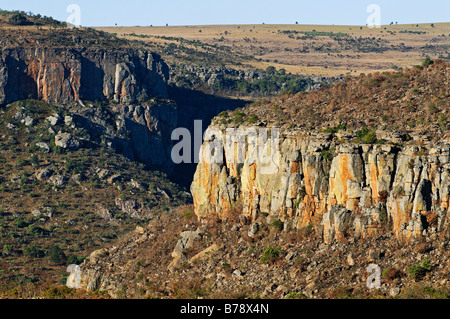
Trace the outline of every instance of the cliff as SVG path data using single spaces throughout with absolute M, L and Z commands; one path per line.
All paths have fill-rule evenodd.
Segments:
M 325 242 L 352 237 L 368 237 L 390 232 L 403 242 L 447 230 L 449 203 L 450 142 L 449 127 L 449 64 L 441 60 L 426 60 L 422 65 L 396 72 L 384 72 L 345 80 L 320 90 L 257 101 L 241 110 L 219 114 L 213 121 L 202 147 L 200 159 L 191 189 L 197 216 L 201 219 L 213 214 L 225 217 L 240 215 L 255 221 L 259 215 L 267 216 L 267 222 L 284 223 L 284 229 L 313 227 Z
M 178 126 L 178 113 L 176 104 L 168 99 L 168 88 L 169 68 L 160 56 L 141 46 L 135 46 L 131 43 L 117 38 L 112 35 L 90 29 L 75 29 L 62 28 L 57 30 L 47 29 L 40 30 L 30 29 L 9 30 L 0 34 L 0 42 L 2 46 L 0 53 L 0 105 L 6 105 L 16 101 L 29 99 L 42 100 L 51 104 L 69 106 L 69 112 L 74 114 L 93 140 L 97 142 L 101 141 L 132 160 L 144 163 L 156 170 L 164 171 L 170 174 L 174 168 L 170 161 L 172 143 L 170 139 L 171 132 Z M 109 108 L 101 107 L 107 104 Z
M 29 47 L 7 48 L 0 51 L 0 104 L 6 104 L 17 100 L 33 98 L 56 104 L 66 104 L 70 102 L 81 100 L 109 100 L 124 103 L 142 102 L 150 97 L 167 97 L 167 91 L 168 67 L 159 56 L 144 49 L 134 49 L 130 48 L 112 49 L 74 47 L 70 48 L 47 47 L 37 45 Z
M 267 216 L 268 224 L 275 220 L 282 220 L 285 230 L 313 226 L 326 243 L 347 237 L 365 237 L 379 235 L 386 231 L 392 231 L 399 241 L 407 241 L 439 232 L 445 229 L 449 221 L 450 187 L 450 144 L 448 138 L 436 144 L 428 143 L 422 146 L 407 145 L 401 146 L 388 142 L 380 144 L 341 143 L 331 134 L 321 133 L 283 132 L 277 142 L 279 147 L 270 155 L 271 169 L 267 169 L 268 162 L 263 158 L 254 156 L 255 152 L 267 152 L 275 143 L 270 138 L 266 140 L 246 138 L 239 145 L 217 127 L 210 127 L 213 137 L 203 143 L 199 164 L 191 188 L 197 216 L 201 219 L 215 213 L 226 218 L 236 214 L 255 220 L 260 215 Z M 216 161 L 211 156 L 213 148 L 215 154 L 224 159 Z M 237 160 L 239 151 L 243 152 L 241 161 Z

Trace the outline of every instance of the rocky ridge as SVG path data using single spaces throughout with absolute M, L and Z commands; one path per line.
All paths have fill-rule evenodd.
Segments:
M 6 104 L 17 100 L 33 98 L 56 104 L 65 104 L 80 100 L 108 100 L 123 103 L 143 102 L 151 97 L 167 98 L 167 91 L 168 67 L 159 56 L 143 49 L 134 50 L 125 48 L 117 50 L 65 48 L 35 46 L 27 48 L 7 48 L 2 50 L 0 56 L 0 104 Z

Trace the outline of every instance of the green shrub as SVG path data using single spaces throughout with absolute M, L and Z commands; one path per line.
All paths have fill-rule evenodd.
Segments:
M 407 268 L 407 273 L 410 278 L 415 279 L 420 279 L 425 276 L 425 274 L 431 270 L 431 266 L 430 261 L 429 259 L 424 259 L 421 264 L 416 264 L 412 265 Z
M 249 122 L 247 123 L 253 124 L 257 122 L 258 121 L 258 117 L 255 115 L 253 115 L 249 117 L 247 121 Z
M 233 112 L 233 122 L 237 124 L 242 124 L 244 121 L 245 115 L 246 117 L 245 113 L 237 110 Z
M 361 131 L 356 134 L 357 138 L 357 139 L 360 143 L 367 144 L 373 144 L 377 143 L 377 139 L 376 135 L 375 130 L 370 130 L 366 128 L 363 128 Z
M 3 248 L 3 252 L 6 253 L 10 253 L 14 250 L 13 249 L 11 245 L 4 245 Z
M 183 217 L 186 219 L 188 219 L 194 215 L 194 214 L 193 210 L 189 210 L 183 213 Z
M 331 162 L 332 161 L 334 156 L 335 150 L 336 149 L 332 148 L 328 150 L 323 150 L 321 153 L 323 160 Z
M 336 133 L 341 130 L 346 130 L 347 126 L 345 123 L 342 123 L 334 127 L 329 127 L 324 130 L 324 132 L 329 133 Z
M 432 287 L 419 284 L 417 284 L 410 287 L 403 289 L 400 295 L 395 298 L 400 299 L 450 299 L 450 294 L 447 289 L 437 288 Z
M 27 161 L 21 158 L 16 158 L 16 163 L 19 167 L 24 166 L 27 164 Z
M 30 163 L 36 165 L 39 163 L 39 160 L 37 156 L 33 154 L 33 155 L 30 156 Z
M 379 215 L 379 219 L 382 224 L 387 224 L 388 220 L 388 216 L 387 209 L 384 207 L 383 206 L 380 210 Z
M 300 292 L 292 292 L 288 294 L 285 297 L 285 299 L 307 299 L 308 297 L 304 294 Z
M 283 229 L 284 225 L 284 224 L 281 220 L 277 219 L 273 219 L 270 224 L 275 230 L 280 231 Z
M 56 264 L 61 264 L 65 262 L 67 258 L 65 254 L 59 246 L 55 245 L 56 246 L 52 246 L 47 252 L 48 257 L 49 256 L 51 262 L 55 263 Z
M 433 62 L 429 57 L 426 57 L 422 64 L 422 65 L 426 67 L 434 63 Z
M 305 197 L 306 196 L 307 196 L 306 188 L 305 186 L 301 186 L 299 190 L 299 198 L 301 202 Z
M 27 231 L 31 234 L 35 236 L 44 235 L 48 235 L 49 233 L 49 231 L 40 227 L 39 227 L 35 225 L 30 225 L 27 227 Z
M 33 246 L 27 247 L 24 250 L 24 254 L 30 257 L 39 258 L 44 256 L 44 255 L 43 251 L 39 250 L 34 244 Z
M 263 255 L 260 260 L 261 260 L 262 263 L 271 263 L 275 261 L 280 257 L 281 253 L 282 252 L 281 247 L 278 246 L 274 248 L 273 247 L 269 247 L 265 249 L 264 248 Z
M 30 23 L 27 18 L 23 13 L 18 13 L 11 15 L 8 21 L 10 24 L 17 25 L 25 25 L 30 24 Z
M 77 256 L 73 254 L 69 255 L 66 261 L 66 263 L 67 265 L 76 264 L 78 265 L 82 263 L 86 257 L 87 256 Z
M 22 219 L 19 219 L 15 220 L 14 224 L 15 226 L 20 228 L 24 228 L 28 226 L 28 223 L 26 222 Z

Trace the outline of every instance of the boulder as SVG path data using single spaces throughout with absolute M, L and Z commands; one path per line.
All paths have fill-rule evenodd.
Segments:
M 65 176 L 57 174 L 58 175 L 53 175 L 47 180 L 51 183 L 56 186 L 62 186 L 66 183 L 67 179 Z
M 42 181 L 46 180 L 50 178 L 54 172 L 51 168 L 45 168 L 43 169 L 38 171 L 35 175 L 38 180 Z
M 204 258 L 207 258 L 210 254 L 219 249 L 219 247 L 217 244 L 213 244 L 199 253 L 192 257 L 189 261 L 190 264 L 195 263 L 195 262 Z
M 80 147 L 80 143 L 72 134 L 68 133 L 63 133 L 60 131 L 55 137 L 55 145 L 60 147 L 64 149 L 75 150 L 79 148 Z
M 61 118 L 57 113 L 55 113 L 45 119 L 53 126 L 57 125 L 60 122 Z
M 180 267 L 183 263 L 188 262 L 188 258 L 184 255 L 184 251 L 192 246 L 195 240 L 201 238 L 199 230 L 195 231 L 185 231 L 180 234 L 180 238 L 177 243 L 171 255 L 174 258 L 170 264 L 169 264 L 168 268 L 172 273 L 176 269 Z
M 34 119 L 29 116 L 27 116 L 20 122 L 24 123 L 24 125 L 28 127 L 29 126 L 35 125 L 34 124 Z
M 44 152 L 47 153 L 51 150 L 50 149 L 47 143 L 42 142 L 38 142 L 37 144 L 36 142 L 36 146 L 42 149 L 43 149 Z

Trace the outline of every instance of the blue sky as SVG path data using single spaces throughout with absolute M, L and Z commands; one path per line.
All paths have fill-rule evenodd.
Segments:
M 0 4 L 1 9 L 26 11 L 54 17 L 59 20 L 66 21 L 70 14 L 66 9 L 71 4 L 78 4 L 81 10 L 81 26 L 109 26 L 116 25 L 123 26 L 174 25 L 236 24 L 292 24 L 297 21 L 302 24 L 365 25 L 369 15 L 366 11 L 369 4 L 377 4 L 381 10 L 381 24 L 388 24 L 392 21 L 400 24 L 442 22 L 450 22 L 450 0 L 342 0 L 331 1 L 319 0 L 190 0 L 114 0 L 105 1 L 85 0 L 21 0 L 9 1 L 2 0 Z

